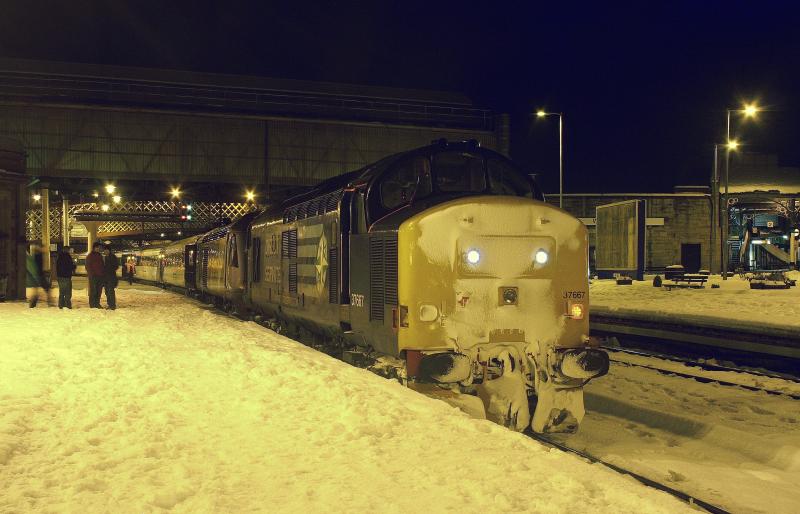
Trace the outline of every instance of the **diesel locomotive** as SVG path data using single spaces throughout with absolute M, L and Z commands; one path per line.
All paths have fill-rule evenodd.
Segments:
M 520 431 L 529 427 L 536 432 L 575 432 L 584 415 L 583 385 L 608 372 L 608 357 L 588 334 L 588 232 L 578 219 L 546 202 L 535 181 L 510 160 L 473 142 L 443 142 L 393 155 L 358 170 L 325 181 L 307 193 L 208 233 L 142 252 L 137 275 L 159 283 L 181 287 L 238 312 L 248 314 L 274 328 L 295 329 L 311 333 L 331 351 L 360 356 L 410 386 L 480 411 L 488 418 Z

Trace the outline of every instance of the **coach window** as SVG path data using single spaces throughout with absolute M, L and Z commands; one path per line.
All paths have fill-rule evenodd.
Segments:
M 351 202 L 351 209 L 350 213 L 351 219 L 351 233 L 356 234 L 362 234 L 367 233 L 367 227 L 365 194 L 361 190 L 354 193 Z
M 232 234 L 229 241 L 229 267 L 239 268 L 238 259 L 238 253 L 235 234 Z
M 261 277 L 261 238 L 255 238 L 252 240 L 253 262 L 253 267 L 252 274 L 253 272 L 252 282 L 259 282 Z

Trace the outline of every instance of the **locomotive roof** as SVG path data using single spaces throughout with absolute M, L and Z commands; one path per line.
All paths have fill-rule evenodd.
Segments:
M 333 177 L 322 182 L 306 193 L 292 197 L 282 202 L 277 209 L 281 212 L 285 209 L 304 202 L 347 187 L 365 183 L 391 163 L 404 157 L 416 154 L 427 155 L 432 155 L 439 152 L 457 150 L 499 155 L 493 150 L 481 147 L 476 140 L 452 142 L 442 139 L 429 145 L 393 154 L 356 170 Z M 273 208 L 267 211 L 272 212 Z

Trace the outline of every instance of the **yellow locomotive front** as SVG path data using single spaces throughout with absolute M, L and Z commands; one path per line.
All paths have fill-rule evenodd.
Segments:
M 606 353 L 591 347 L 588 322 L 587 231 L 578 219 L 541 201 L 523 197 L 491 195 L 459 198 L 431 207 L 402 222 L 398 231 L 398 348 L 406 354 L 409 375 L 422 382 L 458 385 L 463 390 L 478 393 L 488 418 L 520 431 L 530 425 L 535 432 L 575 432 L 584 415 L 582 386 L 592 378 L 605 374 L 609 366 Z

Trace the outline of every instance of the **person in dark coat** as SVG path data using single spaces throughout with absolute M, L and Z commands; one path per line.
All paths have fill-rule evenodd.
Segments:
M 72 255 L 73 249 L 70 247 L 63 247 L 56 260 L 56 273 L 59 289 L 58 305 L 59 309 L 65 308 L 72 309 L 71 301 L 72 293 L 72 277 L 76 269 L 76 265 Z
M 96 242 L 92 247 L 92 251 L 87 255 L 85 264 L 89 285 L 89 303 L 91 308 L 100 308 L 100 297 L 103 287 L 104 265 L 103 257 L 100 253 L 103 247 L 102 243 Z
M 103 250 L 103 267 L 104 271 L 103 276 L 103 286 L 105 289 L 105 293 L 108 307 L 111 311 L 116 309 L 115 289 L 118 284 L 118 280 L 116 272 L 119 267 L 119 260 L 107 245 Z
M 34 308 L 38 302 L 39 296 L 39 292 L 41 285 L 41 278 L 39 270 L 36 265 L 36 261 L 34 256 L 37 250 L 36 246 L 32 245 L 30 250 L 26 256 L 26 295 L 28 302 L 30 308 Z

